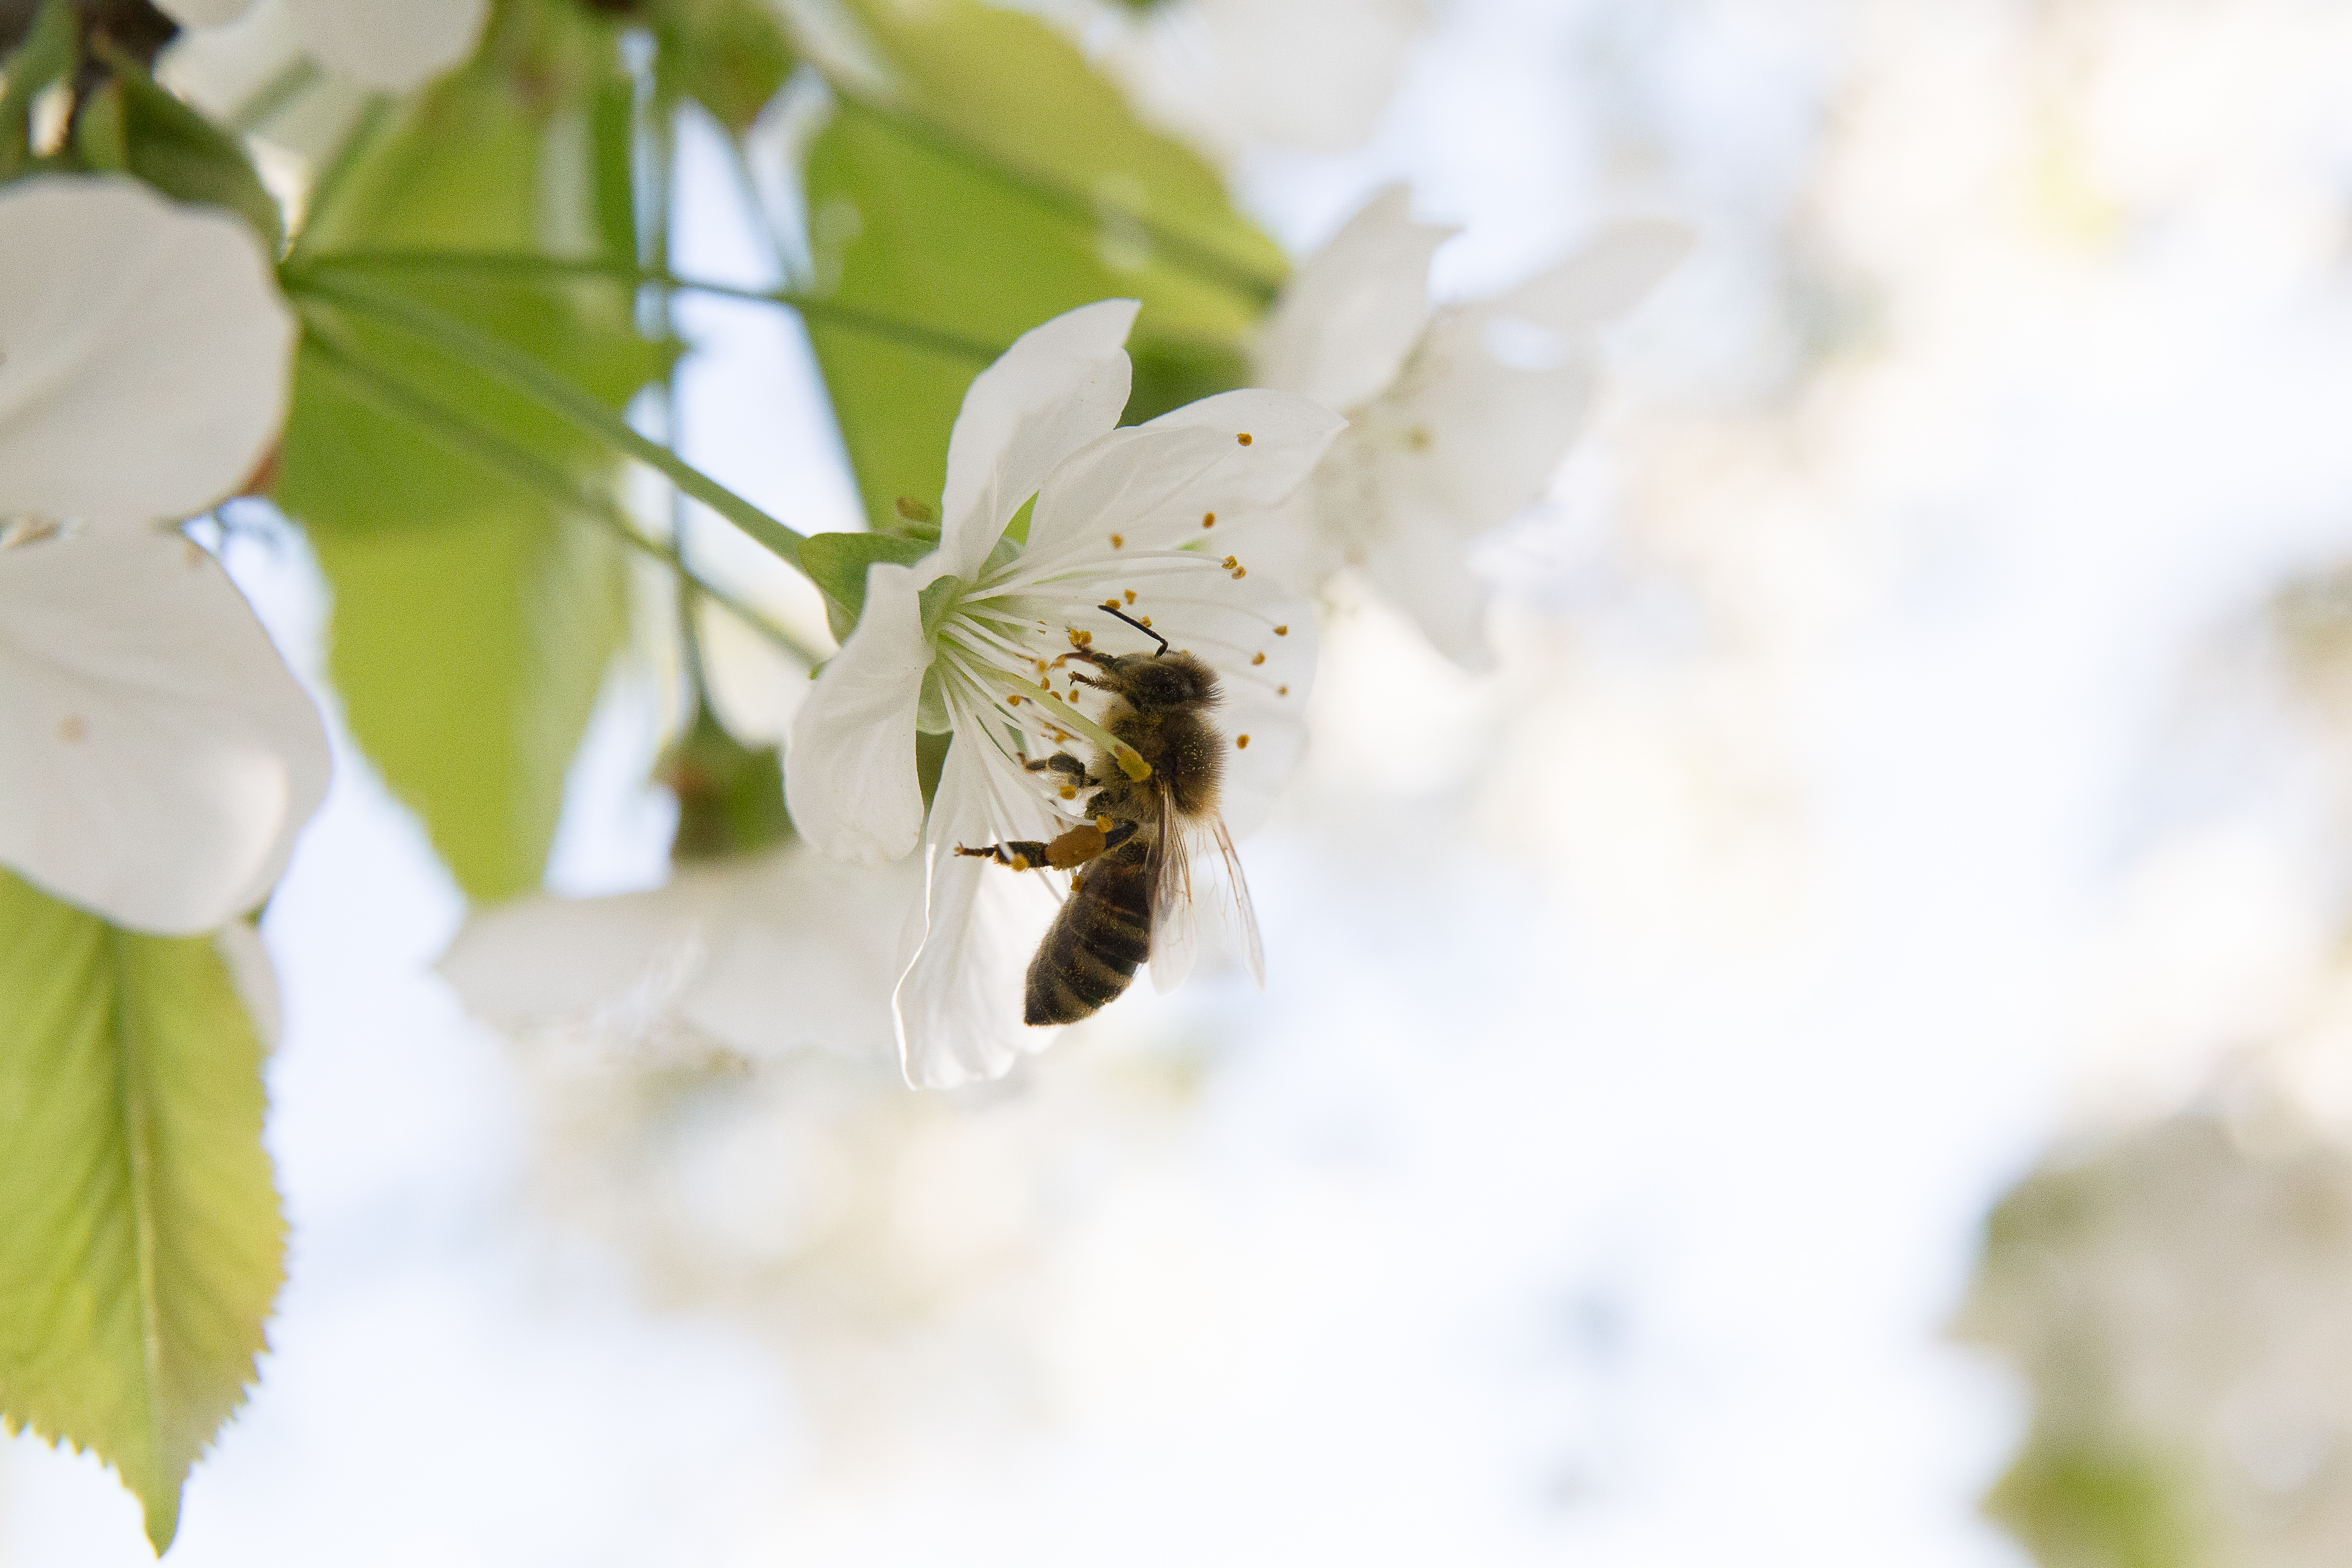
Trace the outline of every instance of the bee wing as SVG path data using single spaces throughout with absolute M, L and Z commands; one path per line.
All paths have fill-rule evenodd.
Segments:
M 1222 862 L 1222 878 L 1244 959 L 1255 982 L 1263 990 L 1265 973 L 1263 946 L 1246 879 L 1228 831 L 1221 816 L 1186 825 L 1171 816 L 1173 831 L 1163 835 L 1161 851 L 1167 858 L 1155 888 L 1151 961 L 1155 988 L 1165 994 L 1188 974 L 1199 951 L 1199 938 L 1192 878 L 1192 858 L 1214 852 Z
M 1150 967 L 1155 990 L 1163 994 L 1172 991 L 1189 974 L 1198 952 L 1198 933 L 1191 884 L 1191 853 L 1181 819 L 1176 815 L 1169 792 L 1162 788 L 1160 804 L 1162 830 L 1152 852 L 1154 866 Z

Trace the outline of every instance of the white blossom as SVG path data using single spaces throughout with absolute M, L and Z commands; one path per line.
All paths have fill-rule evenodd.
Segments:
M 1276 505 L 1317 461 L 1342 422 L 1301 398 L 1260 390 L 1222 394 L 1131 428 L 1114 428 L 1129 395 L 1129 365 L 1122 345 L 1138 307 L 1108 300 L 1070 312 L 1028 332 L 971 384 L 950 437 L 939 549 L 912 566 L 873 565 L 860 620 L 797 714 L 786 762 L 787 795 L 800 828 L 826 853 L 874 864 L 923 847 L 928 875 L 925 919 L 911 927 L 895 1000 L 903 1062 L 910 1082 L 939 1087 L 1000 1074 L 1053 1033 L 1022 1025 L 1022 973 L 1056 904 L 1045 879 L 952 854 L 956 846 L 1054 837 L 1080 809 L 1022 763 L 1063 749 L 1123 751 L 1098 724 L 1091 694 L 1053 684 L 1077 636 L 1105 653 L 1145 652 L 1156 645 L 1097 607 L 1111 601 L 1219 670 L 1225 695 L 1217 719 L 1235 741 L 1223 796 L 1228 824 L 1245 832 L 1303 745 L 1302 710 L 1314 661 L 1304 610 L 1286 590 L 1221 547 L 1218 520 L 1236 509 Z M 918 725 L 955 736 L 927 820 L 914 765 Z M 1034 496 L 1025 543 L 1010 539 L 1006 527 Z
M 1689 247 L 1688 233 L 1674 224 L 1640 221 L 1613 227 L 1575 256 L 1492 300 L 1433 308 L 1426 287 L 1430 258 L 1453 231 L 1412 221 L 1407 191 L 1399 185 L 1381 192 L 1298 271 L 1266 321 L 1256 350 L 1256 380 L 1344 412 L 1350 425 L 1282 514 L 1250 528 L 1277 570 L 1314 584 L 1349 568 L 1411 616 L 1436 647 L 1465 666 L 1484 659 L 1483 595 L 1467 561 L 1468 543 L 1539 499 L 1586 416 L 1595 389 L 1595 330 L 1631 308 Z
M 889 1050 L 895 1041 L 888 998 L 898 973 L 893 963 L 911 899 L 919 894 L 919 871 L 912 859 L 877 870 L 846 865 L 794 842 L 720 861 L 681 866 L 661 889 L 594 899 L 533 895 L 470 917 L 437 966 L 474 1015 L 512 1029 L 575 1025 L 619 1038 L 651 1038 L 681 1030 L 750 1059 L 772 1059 L 809 1046 L 855 1054 Z
M 281 873 L 296 833 L 324 795 L 329 757 L 320 719 L 233 584 L 202 548 L 157 527 L 232 494 L 261 461 L 284 416 L 293 328 L 255 236 L 233 216 L 172 205 L 142 185 L 113 178 L 41 178 L 0 190 L 0 862 L 50 892 L 135 930 L 184 933 L 212 929 L 256 904 Z
M 369 88 L 389 92 L 408 91 L 461 62 L 472 53 L 488 15 L 488 0 L 158 0 L 159 8 L 202 40 L 206 33 L 226 37 L 228 28 L 257 55 L 298 51 Z

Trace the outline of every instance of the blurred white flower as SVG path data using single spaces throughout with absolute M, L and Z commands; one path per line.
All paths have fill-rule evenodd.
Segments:
M 1124 343 L 1137 305 L 1109 300 L 1074 310 L 1027 332 L 971 386 L 950 438 L 940 547 L 912 566 L 872 565 L 860 620 L 797 714 L 786 763 L 788 797 L 802 830 L 824 852 L 872 864 L 925 845 L 928 911 L 895 996 L 901 1051 L 909 1082 L 937 1088 L 1001 1074 L 1055 1032 L 1022 1024 L 1022 973 L 1056 905 L 1045 877 L 1018 875 L 953 853 L 955 846 L 1054 837 L 1079 811 L 1023 762 L 1076 743 L 1141 762 L 1085 710 L 1093 694 L 1052 689 L 1057 663 L 1082 636 L 1106 652 L 1147 652 L 1156 645 L 1097 608 L 1114 601 L 1216 668 L 1223 680 L 1221 721 L 1250 741 L 1233 756 L 1223 797 L 1228 823 L 1245 832 L 1303 745 L 1302 708 L 1314 661 L 1303 609 L 1283 588 L 1229 556 L 1197 549 L 1224 511 L 1278 503 L 1319 458 L 1341 422 L 1308 402 L 1276 392 L 1241 391 L 1205 399 L 1137 427 L 1114 428 L 1130 389 Z M 923 728 L 955 734 L 927 822 L 914 760 L 919 715 Z M 1007 538 L 1007 526 L 1034 496 L 1025 543 Z
M 197 36 L 234 27 L 246 53 L 284 58 L 299 51 L 371 89 L 389 92 L 409 91 L 459 63 L 472 52 L 488 14 L 488 0 L 157 0 L 160 9 Z
M 188 515 L 234 492 L 260 462 L 285 413 L 292 327 L 254 235 L 232 216 L 173 205 L 128 180 L 79 178 L 31 180 L 0 194 L 0 861 L 49 891 L 135 930 L 178 933 L 211 930 L 259 901 L 282 871 L 297 832 L 323 797 L 330 763 L 321 722 L 233 584 L 202 548 L 153 524 Z
M 617 1037 L 656 1040 L 679 1029 L 748 1058 L 772 1058 L 809 1046 L 857 1054 L 887 1052 L 894 1040 L 889 1006 L 901 931 L 920 881 L 914 861 L 872 869 L 842 864 L 796 841 L 757 853 L 680 866 L 668 884 L 654 890 L 601 898 L 527 897 L 469 919 L 437 966 L 474 1015 L 511 1029 L 572 1023 Z
M 1147 114 L 1213 153 L 1227 159 L 1262 144 L 1324 153 L 1346 151 L 1363 143 L 1396 89 L 1412 46 L 1428 22 L 1423 0 L 1169 0 L 1159 5 L 1062 5 L 1052 7 L 1078 27 L 1096 58 L 1123 81 Z
M 140 183 L 113 176 L 37 177 L 0 189 L 0 522 L 31 519 L 106 529 L 185 519 L 236 493 L 260 465 L 286 416 L 294 325 L 258 241 L 241 221 L 219 210 L 174 205 Z
M 2323 1568 L 2352 1556 L 2352 1154 L 2272 1110 L 2227 1126 L 2200 1115 L 2179 1118 L 2034 1173 L 2004 1198 L 1990 1220 L 1986 1252 L 1957 1332 L 2012 1360 L 2032 1384 L 2034 1417 L 2021 1454 L 1988 1498 L 1988 1511 L 2017 1533 L 2049 1568 L 2147 1560 L 2224 1563 L 2261 1568 Z
M 1469 567 L 1467 544 L 1539 499 L 1586 416 L 1595 389 L 1595 330 L 1631 308 L 1690 247 L 1688 231 L 1665 222 L 1619 225 L 1566 261 L 1494 300 L 1433 309 L 1426 286 L 1431 256 L 1454 231 L 1412 221 L 1408 191 L 1395 185 L 1379 194 L 1297 273 L 1265 323 L 1256 352 L 1256 380 L 1346 413 L 1350 425 L 1277 519 L 1255 519 L 1244 536 L 1276 571 L 1312 585 L 1350 568 L 1411 616 L 1438 649 L 1465 666 L 1484 661 L 1483 595 Z

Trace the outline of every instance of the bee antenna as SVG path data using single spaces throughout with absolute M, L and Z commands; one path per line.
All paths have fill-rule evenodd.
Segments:
M 1127 615 L 1116 602 L 1106 602 L 1097 607 L 1154 639 L 1159 646 L 1156 657 L 1166 654 L 1171 646 L 1166 638 L 1146 625 Z

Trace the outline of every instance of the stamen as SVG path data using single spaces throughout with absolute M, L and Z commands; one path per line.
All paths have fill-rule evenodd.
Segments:
M 1286 625 L 1277 625 L 1273 628 L 1276 636 L 1287 636 L 1289 627 Z
M 1124 602 L 1130 605 L 1136 603 L 1137 594 L 1133 589 L 1127 589 L 1122 591 Z
M 1074 784 L 1066 784 L 1061 785 L 1058 792 L 1060 798 L 1066 800 L 1074 799 L 1078 792 Z
M 1111 830 L 1114 825 L 1112 818 L 1108 815 L 1097 814 L 1094 819 L 1094 824 L 1098 830 L 1107 834 Z
M 1108 535 L 1110 545 L 1115 549 L 1123 548 L 1124 542 L 1122 535 L 1115 532 Z
M 1251 737 L 1245 733 L 1236 736 L 1236 742 L 1237 748 L 1245 749 L 1249 742 Z
M 1286 697 L 1288 689 L 1287 685 L 1282 685 L 1277 688 L 1277 697 Z
M 1265 652 L 1261 650 L 1255 653 L 1251 660 L 1253 666 L 1263 665 L 1265 661 L 1266 656 Z
M 1237 434 L 1238 444 L 1244 447 L 1250 446 L 1253 441 L 1252 436 L 1246 432 Z
M 1238 564 L 1237 559 L 1234 555 L 1229 554 L 1223 557 L 1221 563 L 1223 567 L 1229 571 L 1234 569 Z
M 1204 530 L 1213 528 L 1216 520 L 1216 515 L 1213 510 L 1204 513 L 1202 522 L 1202 526 Z

